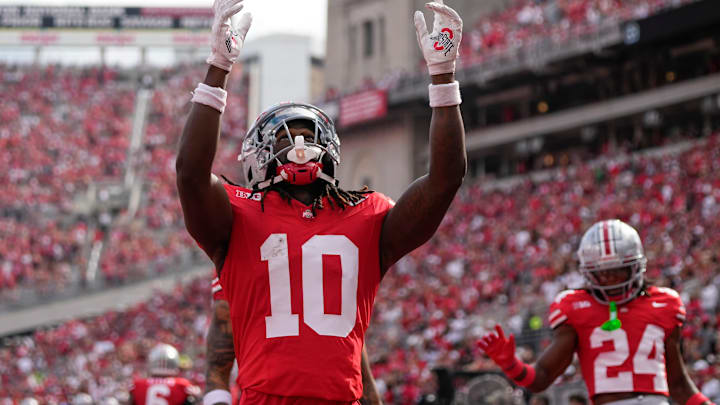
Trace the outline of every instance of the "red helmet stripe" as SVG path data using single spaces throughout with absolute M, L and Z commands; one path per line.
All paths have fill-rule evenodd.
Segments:
M 604 250 L 606 255 L 611 255 L 611 249 L 610 242 L 608 221 L 603 222 L 603 242 Z

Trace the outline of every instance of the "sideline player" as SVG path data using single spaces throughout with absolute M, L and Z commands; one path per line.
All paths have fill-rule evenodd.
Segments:
M 486 335 L 477 343 L 510 379 L 534 392 L 544 391 L 571 364 L 574 352 L 578 354 L 584 380 L 590 397 L 595 405 L 612 404 L 669 405 L 668 395 L 678 404 L 693 405 L 710 404 L 710 400 L 699 392 L 687 374 L 680 347 L 680 330 L 685 317 L 685 308 L 677 293 L 672 289 L 653 286 L 645 282 L 646 259 L 640 238 L 636 230 L 620 220 L 605 220 L 595 224 L 583 235 L 578 252 L 580 271 L 586 280 L 588 288 L 561 292 L 550 306 L 549 322 L 554 331 L 551 344 L 540 356 L 534 366 L 523 363 L 516 357 L 514 335 L 506 339 L 501 327 L 496 325 L 496 332 Z
M 238 382 L 242 390 L 241 404 L 352 404 L 362 397 L 361 352 L 379 282 L 393 263 L 428 240 L 436 231 L 464 178 L 466 162 L 459 84 L 454 80 L 455 62 L 462 34 L 462 21 L 456 12 L 439 1 L 426 5 L 434 14 L 434 28 L 429 34 L 422 12 L 416 12 L 415 23 L 419 42 L 431 76 L 430 173 L 416 180 L 395 204 L 381 194 L 365 190 L 349 192 L 338 187 L 335 167 L 340 163 L 339 140 L 331 118 L 314 106 L 295 103 L 280 104 L 261 114 L 243 140 L 239 158 L 245 188 L 221 183 L 211 172 L 220 132 L 221 114 L 226 104 L 225 82 L 252 22 L 249 13 L 231 20 L 242 8 L 241 0 L 216 0 L 214 6 L 213 43 L 207 75 L 194 91 L 193 103 L 180 143 L 176 166 L 179 195 L 188 231 L 213 261 L 229 304 L 238 369 Z
M 207 337 L 207 354 L 206 385 L 203 405 L 226 404 L 238 404 L 240 393 L 236 386 L 231 386 L 230 378 L 235 359 L 233 344 L 231 324 L 229 313 L 229 306 L 217 277 L 212 280 L 211 288 L 213 303 L 213 315 Z M 379 405 L 383 404 L 372 373 L 366 350 L 363 347 L 362 358 L 362 367 L 363 395 L 360 402 L 364 405 Z
M 173 405 L 194 404 L 201 393 L 200 389 L 184 378 L 178 377 L 179 371 L 179 353 L 173 346 L 166 344 L 159 344 L 152 349 L 148 356 L 148 366 L 150 377 L 135 380 L 130 390 L 129 405 L 155 405 L 162 404 Z

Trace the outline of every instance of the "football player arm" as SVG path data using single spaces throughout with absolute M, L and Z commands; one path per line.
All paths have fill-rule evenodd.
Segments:
M 436 231 L 462 182 L 466 171 L 465 135 L 459 106 L 433 108 L 432 118 L 430 126 L 430 162 L 429 173 L 413 182 L 389 212 L 384 222 L 381 237 L 381 266 L 383 272 L 403 256 L 429 240 Z M 433 76 L 433 83 L 447 83 L 453 80 L 454 74 Z
M 205 394 L 218 390 L 229 392 L 230 388 L 229 381 L 235 358 L 231 323 L 228 302 L 224 300 L 215 300 L 213 306 L 213 315 L 207 337 L 207 361 Z
M 383 273 L 400 258 L 424 243 L 433 235 L 443 218 L 463 180 L 466 170 L 465 133 L 459 106 L 461 102 L 459 88 L 454 76 L 457 53 L 462 36 L 462 20 L 455 10 L 443 4 L 443 0 L 438 0 L 425 5 L 434 14 L 433 31 L 428 31 L 423 13 L 417 10 L 414 17 L 418 42 L 428 67 L 432 82 L 430 89 L 430 104 L 433 108 L 430 126 L 430 158 L 429 173 L 411 184 L 385 218 L 381 235 L 381 268 Z
M 665 342 L 665 353 L 667 376 L 670 395 L 675 402 L 679 404 L 696 405 L 707 405 L 712 403 L 708 398 L 701 394 L 688 375 L 682 355 L 681 348 L 680 327 L 676 327 Z
M 363 347 L 361 361 L 361 368 L 363 387 L 363 392 L 361 402 L 364 405 L 382 405 L 382 403 L 372 372 L 367 352 L 365 347 Z
M 188 231 L 214 262 L 218 271 L 221 268 L 225 250 L 230 236 L 232 221 L 232 211 L 228 197 L 224 188 L 217 177 L 210 173 L 217 147 L 220 131 L 220 123 L 221 115 L 219 111 L 209 106 L 192 102 L 192 107 L 180 140 L 176 167 L 178 191 L 186 225 Z M 210 66 L 204 83 L 214 87 L 225 87 L 227 72 L 214 66 Z
M 533 392 L 538 392 L 543 391 L 555 381 L 567 368 L 572 362 L 577 342 L 577 334 L 571 326 L 564 324 L 553 330 L 553 337 L 551 343 L 540 356 L 534 366 L 535 372 L 535 379 L 527 388 Z M 519 379 L 525 376 L 520 374 Z
M 217 178 L 211 174 L 212 164 L 216 153 L 220 131 L 221 115 L 224 110 L 227 96 L 225 89 L 228 74 L 237 59 L 252 21 L 250 14 L 246 13 L 237 18 L 230 19 L 243 9 L 242 0 L 215 0 L 213 6 L 214 16 L 211 39 L 211 53 L 207 60 L 209 67 L 204 82 L 198 85 L 193 94 L 191 110 L 181 137 L 176 165 L 176 180 L 185 221 L 188 231 L 211 258 L 219 272 L 222 267 L 226 248 L 230 235 L 232 219 L 232 210 L 224 188 Z
M 561 325 L 554 330 L 551 344 L 541 355 L 534 366 L 526 364 L 515 356 L 515 340 L 512 334 L 506 339 L 503 329 L 498 325 L 495 332 L 488 333 L 478 341 L 478 346 L 496 363 L 509 379 L 533 392 L 539 392 L 545 390 L 571 364 L 577 343 L 577 334 L 571 326 Z

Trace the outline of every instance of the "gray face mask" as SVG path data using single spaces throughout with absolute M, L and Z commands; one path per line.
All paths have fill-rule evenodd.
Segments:
M 290 134 L 288 123 L 297 120 L 303 120 L 312 123 L 314 130 L 314 136 L 312 142 L 304 139 L 304 151 L 312 151 L 313 155 L 317 154 L 318 161 L 327 156 L 332 164 L 331 173 L 336 173 L 335 167 L 340 163 L 340 142 L 332 120 L 318 108 L 308 104 L 296 103 L 284 103 L 272 107 L 262 114 L 248 131 L 242 141 L 242 151 L 238 158 L 241 163 L 241 169 L 246 187 L 253 188 L 260 188 L 261 183 L 271 180 L 275 173 L 269 173 L 268 169 L 271 164 L 278 164 L 278 157 L 285 153 L 292 153 L 295 146 L 295 141 Z M 280 150 L 276 150 L 275 145 L 278 140 L 278 133 L 288 137 L 290 145 Z M 337 181 L 333 178 L 327 176 L 332 183 Z

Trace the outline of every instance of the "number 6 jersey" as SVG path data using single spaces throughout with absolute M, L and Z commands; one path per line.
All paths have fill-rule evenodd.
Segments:
M 669 395 L 667 382 L 664 349 L 665 340 L 676 327 L 681 326 L 685 318 L 685 309 L 677 293 L 673 289 L 650 286 L 633 300 L 618 307 L 618 317 L 622 324 L 622 328 L 611 331 L 601 330 L 601 326 L 609 317 L 609 306 L 598 303 L 587 290 L 569 290 L 560 293 L 550 307 L 549 321 L 553 330 L 564 323 L 574 328 L 578 336 L 577 350 L 584 380 L 591 398 L 596 394 L 624 392 L 639 392 Z
M 355 401 L 363 395 L 360 363 L 364 334 L 370 321 L 372 307 L 380 279 L 379 241 L 384 218 L 393 203 L 380 193 L 370 193 L 359 203 L 341 210 L 325 198 L 323 207 L 314 214 L 309 207 L 295 200 L 288 202 L 275 192 L 267 193 L 262 212 L 259 193 L 253 194 L 248 189 L 226 185 L 234 216 L 231 238 L 219 281 L 230 305 L 235 352 L 238 363 L 238 383 L 241 388 L 277 396 L 315 398 L 336 401 Z

